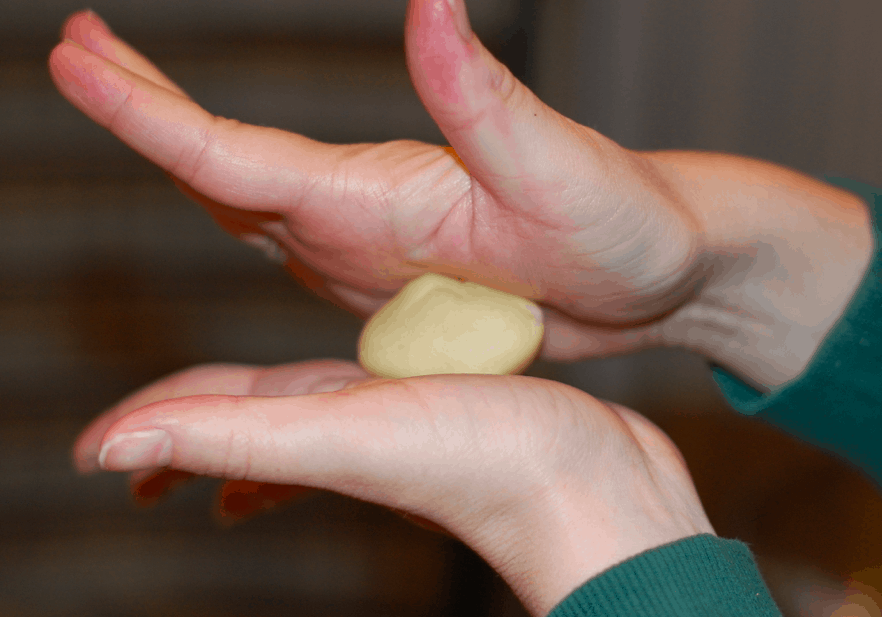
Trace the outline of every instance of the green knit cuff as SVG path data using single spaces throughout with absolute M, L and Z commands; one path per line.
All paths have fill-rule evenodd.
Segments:
M 854 181 L 827 177 L 828 181 L 848 189 L 862 196 L 870 207 L 874 225 L 875 253 L 869 269 L 842 317 L 827 335 L 805 371 L 797 379 L 767 394 L 760 393 L 723 369 L 716 366 L 713 372 L 714 378 L 732 407 L 744 414 L 757 414 L 766 421 L 808 442 L 831 451 L 856 464 L 882 485 L 882 458 L 879 453 L 879 441 L 882 434 L 882 328 L 878 323 L 882 315 L 882 234 L 879 227 L 882 217 L 882 190 Z
M 739 541 L 723 539 L 709 534 L 703 534 L 678 541 L 640 554 L 606 571 L 573 592 L 550 613 L 550 617 L 782 617 L 775 605 L 747 546 Z

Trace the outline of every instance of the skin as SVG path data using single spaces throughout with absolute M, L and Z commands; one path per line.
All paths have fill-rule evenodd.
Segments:
M 427 270 L 456 275 L 542 302 L 548 332 L 542 353 L 549 360 L 569 360 L 624 352 L 652 345 L 681 345 L 697 350 L 765 390 L 796 378 L 850 298 L 868 263 L 872 248 L 866 209 L 857 197 L 780 166 L 729 155 L 685 152 L 632 152 L 549 109 L 494 59 L 471 33 L 463 39 L 445 1 L 411 1 L 406 26 L 407 59 L 415 89 L 454 149 L 401 140 L 382 144 L 330 145 L 279 130 L 250 126 L 207 114 L 148 61 L 117 38 L 92 14 L 77 14 L 64 25 L 64 41 L 51 53 L 50 72 L 61 93 L 91 118 L 168 172 L 186 193 L 204 205 L 226 229 L 239 236 L 261 233 L 279 244 L 294 275 L 318 293 L 365 317 L 376 311 L 406 282 Z
M 599 401 L 576 389 L 551 381 L 522 376 L 448 375 L 392 380 L 373 378 L 352 362 L 317 361 L 269 368 L 228 365 L 203 366 L 179 373 L 145 388 L 102 415 L 81 435 L 74 449 L 80 471 L 109 470 L 126 471 L 164 467 L 200 475 L 331 490 L 405 512 L 464 541 L 501 574 L 533 615 L 544 615 L 575 588 L 610 567 L 645 550 L 700 533 L 713 533 L 679 451 L 661 430 L 631 410 Z
M 873 249 L 866 211 L 859 199 L 794 171 L 759 161 L 721 154 L 631 151 L 547 108 L 488 53 L 470 30 L 460 2 L 411 0 L 406 25 L 406 59 L 416 91 L 452 146 L 448 148 L 408 141 L 331 146 L 294 134 L 211 116 L 90 12 L 71 16 L 48 64 L 58 90 L 85 114 L 166 171 L 184 192 L 209 210 L 226 231 L 253 243 L 256 234 L 275 242 L 293 275 L 316 293 L 367 318 L 404 284 L 426 270 L 451 274 L 533 299 L 543 306 L 546 334 L 541 355 L 550 360 L 571 360 L 621 353 L 653 345 L 680 345 L 696 350 L 764 390 L 798 377 L 860 282 Z M 469 544 L 503 575 L 534 615 L 542 615 L 583 581 L 631 555 L 695 533 L 712 533 L 678 451 L 662 432 L 636 414 L 559 384 L 525 377 L 443 376 L 381 381 L 346 363 L 306 363 L 269 369 L 234 366 L 200 367 L 152 385 L 104 414 L 79 438 L 74 455 L 80 470 L 140 471 L 133 482 L 140 487 L 156 467 L 247 481 L 252 496 L 263 486 L 300 485 L 328 489 L 366 499 L 431 520 Z

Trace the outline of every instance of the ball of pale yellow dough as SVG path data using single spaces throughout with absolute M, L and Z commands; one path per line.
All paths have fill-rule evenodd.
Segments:
M 527 368 L 539 350 L 543 335 L 542 315 L 539 307 L 527 299 L 473 283 L 459 281 L 429 272 L 410 282 L 366 323 L 359 341 L 359 361 L 366 370 L 380 377 L 397 378 L 450 373 L 505 374 L 517 373 Z

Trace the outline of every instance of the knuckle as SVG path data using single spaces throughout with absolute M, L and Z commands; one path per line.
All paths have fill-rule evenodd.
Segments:
M 107 118 L 105 126 L 109 130 L 114 134 L 123 133 L 122 126 L 132 107 L 134 98 L 134 90 L 132 86 L 128 84 L 124 93 L 120 98 L 118 103 L 112 106 L 108 105 L 106 112 Z
M 521 84 L 506 66 L 500 63 L 496 63 L 488 72 L 486 82 L 488 89 L 496 95 L 502 103 L 510 103 L 518 91 Z
M 242 125 L 239 121 L 218 116 L 212 116 L 208 123 L 207 127 L 202 130 L 199 137 L 190 145 L 182 149 L 177 159 L 170 167 L 169 171 L 184 182 L 191 185 L 198 183 L 198 178 L 206 169 L 210 169 L 219 155 L 225 137 Z
M 180 432 L 190 439 L 185 445 L 190 466 L 187 470 L 202 475 L 233 480 L 251 479 L 255 463 L 259 462 L 260 443 L 254 427 L 248 421 L 247 397 L 219 395 L 201 395 L 185 399 L 194 405 L 190 410 L 192 418 L 184 423 L 186 429 Z

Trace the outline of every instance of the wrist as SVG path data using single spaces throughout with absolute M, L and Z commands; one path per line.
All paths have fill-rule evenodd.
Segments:
M 703 282 L 696 297 L 669 316 L 661 327 L 664 342 L 690 347 L 764 391 L 796 378 L 804 370 L 823 339 L 844 312 L 867 270 L 873 251 L 873 237 L 867 205 L 857 196 L 786 168 L 734 156 L 693 153 L 656 153 L 655 157 L 703 226 L 703 247 L 696 265 Z
M 582 445 L 573 451 L 574 457 L 545 468 L 540 475 L 548 480 L 543 490 L 531 492 L 531 499 L 509 513 L 509 524 L 491 524 L 495 533 L 508 528 L 507 541 L 483 542 L 482 547 L 495 546 L 501 553 L 480 551 L 491 566 L 504 577 L 532 615 L 546 615 L 566 597 L 586 582 L 638 555 L 683 539 L 699 535 L 716 535 L 699 499 L 685 463 L 676 447 L 660 429 L 637 413 L 617 405 L 608 407 L 617 425 L 614 434 L 601 438 L 591 446 L 592 438 L 577 441 Z M 601 424 L 591 428 L 594 436 L 605 433 Z M 599 466 L 598 455 L 606 462 Z
M 560 534 L 541 547 L 542 559 L 534 559 L 532 568 L 524 569 L 514 576 L 506 575 L 504 568 L 500 571 L 531 615 L 545 616 L 575 591 L 587 583 L 616 568 L 631 559 L 672 543 L 699 535 L 716 535 L 711 532 L 679 533 L 652 538 L 638 537 L 633 531 L 630 537 L 623 537 L 620 529 L 605 529 L 602 524 L 593 527 L 590 534 L 572 528 L 568 534 Z M 533 539 L 535 543 L 552 538 L 540 536 Z M 582 515 L 586 522 L 598 522 Z
M 516 552 L 517 557 L 503 564 L 491 563 L 495 570 L 500 573 L 528 610 L 531 615 L 545 616 L 579 587 L 634 557 L 684 539 L 700 535 L 716 536 L 711 524 L 701 515 L 702 522 L 685 525 L 669 521 L 662 523 L 642 511 L 637 517 L 630 517 L 623 511 L 606 511 L 595 502 L 591 508 L 581 508 L 564 515 L 559 511 L 557 516 L 537 521 L 525 528 L 521 544 Z

